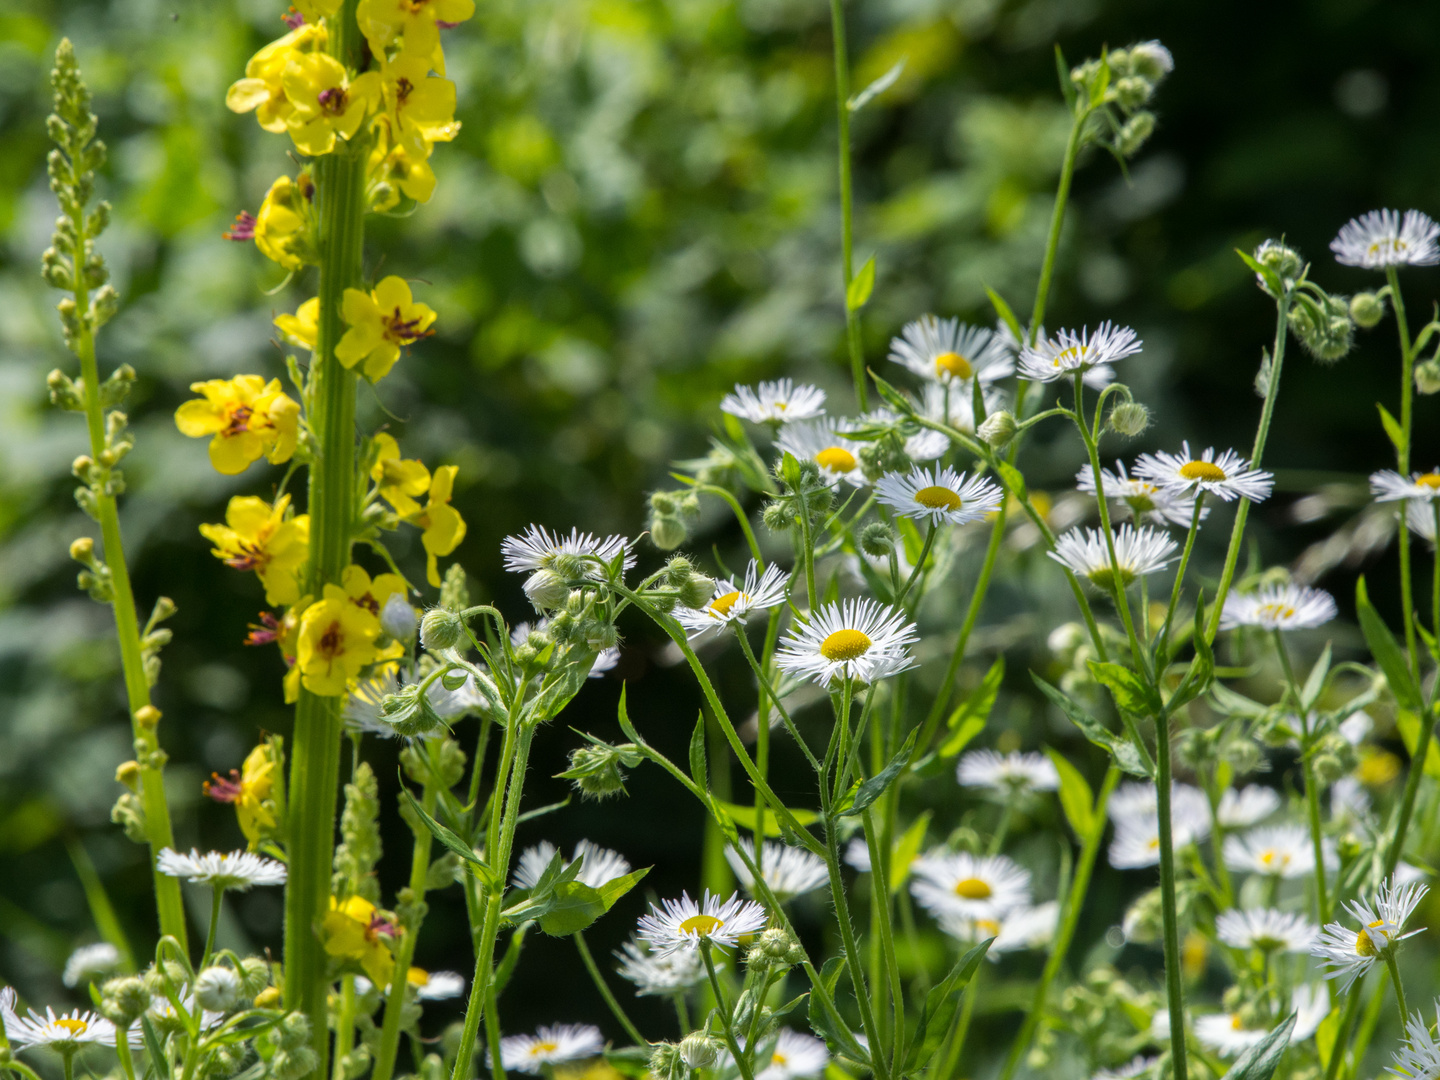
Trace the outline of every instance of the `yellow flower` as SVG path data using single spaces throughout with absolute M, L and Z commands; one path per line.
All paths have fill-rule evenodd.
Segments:
M 350 80 L 344 66 L 326 53 L 293 56 L 282 77 L 285 92 L 294 108 L 285 121 L 298 150 L 311 157 L 332 153 L 337 136 L 349 139 L 355 134 L 368 113 L 378 105 L 380 97 L 380 75 L 376 72 L 368 72 Z
M 404 599 L 408 591 L 406 581 L 395 573 L 383 573 L 372 579 L 364 568 L 352 564 L 342 572 L 341 587 L 352 603 L 375 618 L 378 626 L 379 617 L 390 597 L 398 593 Z M 387 647 L 375 650 L 373 662 L 395 659 L 405 654 L 405 646 L 400 642 L 394 641 Z
M 393 960 L 388 941 L 398 933 L 396 926 L 368 901 L 358 896 L 352 896 L 342 901 L 332 896 L 329 911 L 321 922 L 321 934 L 326 952 L 336 958 L 357 961 L 373 984 L 378 987 L 387 987 L 393 973 Z
M 248 838 L 250 850 L 254 850 L 263 836 L 272 832 L 277 826 L 272 796 L 276 758 L 275 751 L 268 742 L 256 746 L 245 759 L 241 770 L 231 770 L 228 778 L 221 778 L 217 772 L 202 785 L 204 794 L 215 801 L 234 804 L 241 831 Z
M 266 590 L 267 603 L 276 606 L 295 604 L 300 595 L 298 572 L 308 559 L 309 515 L 300 515 L 286 520 L 291 497 L 285 494 L 272 505 L 255 496 L 235 496 L 228 503 L 225 525 L 202 524 L 199 531 L 216 546 L 211 553 L 233 568 L 244 571 L 255 570 Z
M 213 436 L 209 447 L 210 460 L 217 471 L 226 475 L 237 475 L 263 455 L 273 463 L 282 463 L 291 457 L 296 446 L 299 414 L 299 405 L 282 392 L 278 378 L 267 382 L 259 375 L 241 375 L 229 380 L 214 380 L 192 383 L 190 389 L 204 397 L 183 403 L 175 412 L 177 428 L 185 435 L 196 438 Z
M 345 693 L 349 682 L 378 657 L 374 643 L 381 632 L 378 619 L 367 610 L 353 602 L 345 590 L 329 583 L 324 588 L 323 599 L 309 606 L 301 617 L 297 655 L 297 664 L 302 684 L 312 693 L 323 696 L 337 696 Z
M 314 351 L 318 335 L 319 300 L 316 296 L 302 303 L 294 314 L 282 314 L 273 320 L 274 325 L 290 343 Z
M 406 49 L 422 56 L 432 56 L 441 50 L 437 23 L 453 24 L 465 21 L 474 16 L 475 0 L 360 0 L 356 13 L 358 23 L 376 55 L 382 55 L 398 36 L 404 36 Z
M 347 369 L 364 360 L 363 373 L 373 382 L 385 376 L 399 357 L 401 347 L 434 333 L 430 328 L 437 318 L 436 313 L 426 305 L 414 302 L 410 287 L 402 278 L 393 275 L 382 279 L 371 293 L 346 288 L 343 299 L 342 315 L 349 327 L 335 349 L 335 356 Z
M 399 136 L 403 139 L 421 139 L 427 146 L 435 142 L 452 141 L 461 126 L 454 118 L 456 103 L 456 88 L 453 82 L 445 78 L 429 76 L 431 65 L 427 55 L 418 53 L 408 43 L 395 57 L 382 65 L 381 74 L 385 107 L 398 126 Z
M 438 571 L 437 556 L 449 555 L 464 539 L 468 527 L 462 517 L 449 503 L 458 467 L 453 466 L 440 466 L 434 472 L 429 491 L 429 499 L 423 511 L 411 520 L 423 529 L 422 542 L 427 554 L 427 580 L 433 587 L 440 587 L 441 581 Z
M 293 6 L 307 21 L 312 22 L 332 16 L 340 9 L 342 0 L 293 0 Z
M 286 269 L 297 270 L 305 265 L 319 262 L 314 237 L 312 206 L 314 187 L 307 171 L 303 171 L 294 180 L 284 175 L 273 183 L 259 209 L 253 229 L 255 243 L 262 253 Z
M 419 203 L 428 202 L 436 185 L 435 175 L 428 161 L 430 145 L 420 138 L 396 138 L 392 133 L 392 119 L 383 114 L 376 118 L 374 126 L 377 137 L 368 162 L 367 190 L 371 211 L 386 212 L 398 205 L 401 194 Z
M 286 131 L 286 121 L 293 108 L 282 84 L 283 71 L 293 57 L 324 49 L 327 38 L 325 26 L 308 23 L 296 28 L 281 38 L 265 46 L 250 59 L 245 68 L 245 77 L 232 84 L 226 95 L 226 106 L 236 113 L 256 111 L 258 121 L 265 130 L 278 133 Z
M 414 497 L 424 494 L 430 488 L 431 480 L 429 470 L 418 460 L 401 458 L 397 442 L 390 434 L 382 432 L 375 436 L 376 460 L 370 474 L 380 495 L 389 502 L 400 517 L 409 518 L 419 513 L 421 508 Z

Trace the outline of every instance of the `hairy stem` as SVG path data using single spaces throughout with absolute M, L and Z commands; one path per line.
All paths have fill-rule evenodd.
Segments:
M 853 196 L 849 100 L 850 94 L 850 80 L 843 6 L 842 0 L 831 0 L 831 9 L 836 91 L 840 201 L 842 228 L 842 275 L 846 316 L 846 335 L 853 385 L 860 412 L 868 410 L 868 399 L 858 313 L 849 303 L 850 286 L 853 279 Z

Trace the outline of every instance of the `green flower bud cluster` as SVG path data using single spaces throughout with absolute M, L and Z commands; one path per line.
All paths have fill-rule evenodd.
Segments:
M 332 893 L 338 897 L 359 896 L 373 903 L 379 903 L 379 886 L 373 872 L 383 852 L 378 822 L 379 814 L 378 782 L 370 765 L 362 761 L 355 769 L 351 782 L 345 785 L 345 801 L 340 826 L 342 841 L 336 848 L 333 861 Z
M 1349 302 L 1343 297 L 1329 295 L 1312 286 L 1309 292 L 1296 294 L 1288 319 L 1290 328 L 1307 352 L 1321 362 L 1332 363 L 1344 357 L 1353 347 L 1355 323 L 1351 319 Z
M 659 550 L 673 551 L 686 541 L 689 535 L 688 522 L 697 517 L 699 512 L 699 498 L 693 491 L 670 492 L 658 491 L 651 494 L 649 530 L 652 541 Z
M 913 461 L 905 450 L 905 437 L 893 427 L 877 438 L 863 446 L 857 455 L 860 466 L 867 479 L 873 482 L 892 472 L 907 472 L 913 467 Z
M 158 683 L 161 668 L 160 651 L 173 639 L 173 632 L 158 625 L 173 616 L 177 609 L 174 601 L 167 597 L 161 596 L 156 600 L 141 636 L 142 663 L 148 684 L 153 687 Z
M 275 1047 L 267 1062 L 266 1075 L 273 1080 L 299 1080 L 315 1070 L 318 1064 L 318 1057 L 311 1047 L 311 1029 L 309 1020 L 303 1013 L 289 1013 L 272 1031 L 271 1038 Z
M 803 948 L 790 932 L 782 927 L 771 927 L 766 929 L 749 949 L 746 958 L 748 967 L 770 967 L 782 969 L 803 963 L 807 957 Z
M 1432 395 L 1440 391 L 1440 357 L 1433 357 L 1416 366 L 1414 376 L 1416 391 L 1422 395 Z
M 569 761 L 571 768 L 557 775 L 558 778 L 570 779 L 583 798 L 600 800 L 625 793 L 623 770 L 636 768 L 645 759 L 635 744 L 610 745 L 587 735 L 591 744 L 572 751 Z
M 122 976 L 106 981 L 100 989 L 100 1002 L 98 1008 L 99 1013 L 120 1028 L 126 1028 L 146 1012 L 152 1000 L 152 995 L 145 982 L 139 976 Z
M 1157 40 L 1110 51 L 1103 57 L 1086 61 L 1070 71 L 1068 93 L 1077 116 L 1089 115 L 1092 121 L 1086 126 L 1085 141 L 1105 144 L 1120 157 L 1128 158 L 1137 153 L 1154 131 L 1156 120 L 1154 114 L 1146 109 L 1158 86 L 1174 67 L 1171 55 Z
M 787 455 L 775 464 L 773 473 L 781 491 L 767 503 L 762 512 L 762 521 L 766 528 L 774 532 L 785 532 L 799 525 L 802 505 L 809 513 L 812 523 L 821 521 L 831 510 L 835 497 L 834 490 L 822 479 L 818 465 L 810 460 L 798 460 Z M 787 478 L 787 458 L 793 465 Z
M 1273 272 L 1279 280 L 1283 289 L 1288 291 L 1305 271 L 1305 262 L 1298 252 L 1281 241 L 1267 239 L 1260 244 L 1253 254 L 1253 259 L 1261 266 Z M 1262 290 L 1278 300 L 1280 297 L 1263 276 L 1257 274 L 1257 280 Z
M 679 602 L 688 608 L 699 609 L 707 605 L 714 596 L 715 580 L 697 570 L 685 556 L 675 556 L 667 564 L 664 570 L 662 579 L 665 587 L 678 593 Z

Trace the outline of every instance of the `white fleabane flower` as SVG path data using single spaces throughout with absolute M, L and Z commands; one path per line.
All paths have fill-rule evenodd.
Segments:
M 1369 212 L 1347 223 L 1331 243 L 1330 248 L 1341 264 L 1371 269 L 1382 269 L 1403 265 L 1431 265 L 1440 260 L 1440 249 L 1436 242 L 1440 227 L 1428 216 L 1417 210 L 1406 211 L 1403 216 L 1397 211 L 1385 209 Z
M 1338 611 L 1333 597 L 1323 590 L 1291 584 L 1264 587 L 1251 593 L 1230 593 L 1226 598 L 1219 626 L 1226 630 L 1249 626 L 1270 630 L 1283 630 L 1315 628 L 1335 618 Z
M 938 917 L 941 930 L 963 943 L 971 944 L 993 939 L 986 956 L 996 963 L 1004 953 L 1047 947 L 1052 940 L 1058 924 L 1059 902 L 1051 901 L 1032 907 L 1018 908 L 992 918 L 968 918 L 942 912 Z
M 16 995 L 13 988 L 5 987 L 0 993 L 0 1017 L 7 1037 L 14 1048 L 48 1047 L 67 1054 L 91 1044 L 114 1046 L 116 1037 L 114 1024 L 92 1012 L 76 1010 L 58 1015 L 49 1007 L 43 1016 L 32 1009 L 25 1018 L 19 1017 L 15 1011 Z M 139 1033 L 129 1041 L 134 1045 Z
M 691 987 L 706 979 L 706 972 L 697 950 L 684 950 L 662 955 L 649 951 L 636 941 L 632 940 L 624 943 L 621 949 L 614 954 L 620 961 L 617 970 L 620 975 L 635 985 L 637 995 L 668 996 Z
M 584 862 L 574 880 L 596 888 L 629 873 L 632 867 L 623 856 L 613 850 L 601 847 L 583 838 L 575 847 L 571 859 L 566 861 L 566 867 L 583 858 Z M 554 858 L 558 850 L 555 845 L 546 840 L 523 851 L 511 880 L 515 888 L 533 889 Z
M 1401 1045 L 1393 1054 L 1395 1065 L 1387 1068 L 1387 1072 L 1404 1080 L 1433 1080 L 1440 1075 L 1440 1041 L 1433 1037 L 1422 1013 L 1406 1017 L 1404 1040 Z M 1438 1023 L 1440 1021 L 1440 1002 L 1436 1002 Z
M 780 1029 L 768 1061 L 755 1075 L 755 1080 L 792 1080 L 796 1078 L 817 1076 L 824 1072 L 829 1062 L 829 1055 L 825 1043 L 816 1037 L 787 1029 Z M 764 1059 L 762 1055 L 755 1064 L 760 1064 Z
M 766 842 L 761 845 L 760 868 L 763 879 L 778 900 L 785 901 L 825 885 L 828 880 L 828 871 L 824 860 L 805 849 L 776 842 Z M 727 846 L 724 853 L 743 888 L 753 895 L 755 881 L 749 865 L 734 848 Z M 748 838 L 740 838 L 739 845 L 751 861 L 756 859 L 754 842 Z
M 622 572 L 628 572 L 635 564 L 636 559 L 630 539 L 614 534 L 604 539 L 573 529 L 568 537 L 558 533 L 552 534 L 544 527 L 531 524 L 521 535 L 506 537 L 501 546 L 504 568 L 509 571 L 530 574 L 523 586 L 527 596 L 538 608 L 558 606 L 551 601 L 562 602 L 571 582 L 580 579 L 598 581 L 606 579 L 606 567 L 623 553 Z
M 1217 823 L 1226 828 L 1245 828 L 1257 824 L 1280 808 L 1282 799 L 1275 790 L 1264 785 L 1254 784 L 1241 789 L 1227 788 L 1223 793 L 1216 812 Z
M 1139 1055 L 1123 1066 L 1099 1070 L 1091 1076 L 1091 1080 L 1139 1080 L 1153 1076 L 1160 1059 L 1154 1056 Z
M 78 947 L 72 953 L 65 964 L 62 979 L 65 986 L 73 988 L 84 982 L 96 980 L 115 971 L 121 962 L 119 950 L 108 941 Z
M 970 388 L 956 383 L 926 382 L 921 391 L 919 414 L 930 420 L 946 424 L 964 433 L 975 434 L 976 426 L 973 394 Z M 987 416 L 1003 407 L 1006 396 L 997 390 L 982 389 L 984 407 Z
M 1012 797 L 1017 794 L 1032 791 L 1053 791 L 1059 787 L 1058 772 L 1049 758 L 1042 754 L 1013 752 L 1002 754 L 994 750 L 982 749 L 964 753 L 957 767 L 957 780 L 960 785 L 970 787 L 985 787 L 1004 797 Z
M 1208 492 L 1228 502 L 1240 497 L 1257 503 L 1268 497 L 1273 486 L 1273 474 L 1251 468 L 1249 462 L 1229 448 L 1217 455 L 1213 447 L 1205 449 L 1198 457 L 1192 453 L 1186 440 L 1179 455 L 1163 451 L 1152 454 L 1142 454 L 1137 460 L 1134 471 L 1137 477 L 1153 481 L 1176 492 L 1189 492 L 1192 497 L 1200 491 Z
M 1406 520 L 1408 528 L 1417 535 L 1434 544 L 1436 539 L 1436 504 L 1430 501 L 1410 500 L 1406 508 Z
M 1234 1056 L 1260 1043 L 1274 1028 L 1270 1025 L 1256 1028 L 1248 1027 L 1241 1014 L 1227 1012 L 1197 1017 L 1194 1022 L 1195 1035 L 1198 1041 L 1225 1057 Z M 1291 1042 L 1300 1042 L 1312 1036 L 1329 1011 L 1328 995 L 1317 988 L 1302 984 L 1293 990 L 1290 1009 L 1297 1015 L 1291 1034 Z
M 1108 813 L 1115 825 L 1115 834 L 1108 853 L 1110 864 L 1118 869 L 1136 869 L 1159 864 L 1160 849 L 1157 791 L 1154 784 L 1130 782 L 1121 786 L 1111 798 Z M 1171 788 L 1172 846 L 1179 848 L 1208 836 L 1212 825 L 1209 804 L 1203 792 L 1191 785 L 1175 784 Z
M 978 476 L 970 477 L 949 467 L 928 469 L 916 467 L 908 474 L 888 473 L 877 482 L 875 492 L 877 499 L 903 516 L 935 525 L 945 522 L 958 525 L 980 520 L 999 509 L 1004 500 L 1003 491 L 995 484 Z
M 1134 517 L 1154 525 L 1174 525 L 1188 528 L 1194 515 L 1194 500 L 1156 482 L 1130 476 L 1124 463 L 1117 460 L 1114 471 L 1101 469 L 1101 481 L 1106 497 L 1124 503 Z M 1080 469 L 1076 477 L 1078 491 L 1095 496 L 1097 493 L 1094 471 L 1088 465 Z M 1201 507 L 1201 521 L 1209 515 L 1209 507 Z
M 1404 926 L 1427 891 L 1427 887 L 1419 884 L 1401 885 L 1392 880 L 1384 884 L 1371 901 L 1354 900 L 1345 905 L 1346 910 L 1360 925 L 1358 931 L 1338 922 L 1327 924 L 1311 954 L 1321 960 L 1327 978 L 1340 980 L 1340 993 L 1346 993 L 1356 979 L 1366 973 L 1375 962 L 1390 954 L 1400 941 L 1419 933 L 1421 928 L 1405 934 Z
M 810 679 L 827 689 L 837 680 L 848 678 L 858 683 L 870 684 L 914 665 L 907 648 L 918 639 L 916 628 L 896 609 L 868 600 L 849 599 L 840 604 L 826 604 L 814 610 L 810 624 L 792 627 L 784 644 L 774 655 L 781 669 L 796 677 Z
M 773 381 L 761 382 L 754 388 L 737 384 L 732 392 L 721 401 L 720 410 L 758 424 L 781 424 L 814 418 L 824 414 L 825 392 L 810 384 L 795 384 L 789 377 Z
M 407 984 L 414 988 L 416 996 L 419 1000 L 439 1000 L 452 999 L 460 996 L 465 992 L 466 982 L 464 976 L 452 971 L 442 971 L 430 972 L 412 965 L 407 972 Z
M 1264 952 L 1277 952 L 1308 953 L 1319 936 L 1319 927 L 1307 920 L 1302 914 L 1270 908 L 1246 910 L 1230 910 L 1220 913 L 1216 919 L 1216 932 L 1220 941 L 1229 946 L 1240 949 L 1257 949 Z
M 1440 467 L 1433 471 L 1425 473 L 1412 473 L 1408 478 L 1393 470 L 1384 470 L 1371 474 L 1369 479 L 1371 492 L 1378 502 L 1406 500 L 1418 500 L 1429 503 L 1440 498 Z
M 650 912 L 639 919 L 638 936 L 648 943 L 655 954 L 667 956 L 680 951 L 696 951 L 705 940 L 721 948 L 732 948 L 740 938 L 760 933 L 766 928 L 767 918 L 764 908 L 758 903 L 740 899 L 736 893 L 723 902 L 707 890 L 698 903 L 684 892 L 679 900 L 664 900 L 660 906 L 650 904 Z
M 841 433 L 838 422 L 833 417 L 790 424 L 781 430 L 775 444 L 779 451 L 790 454 L 799 460 L 813 462 L 819 469 L 822 480 L 833 487 L 843 481 L 861 487 L 867 482 L 863 471 L 860 467 L 858 455 L 863 444 Z
M 282 885 L 286 882 L 287 870 L 284 864 L 247 851 L 201 853 L 195 848 L 186 856 L 166 847 L 158 854 L 156 868 L 161 873 L 218 889 L 245 891 L 256 885 Z
M 892 339 L 889 359 L 907 368 L 923 378 L 941 383 L 958 382 L 967 383 L 976 378 L 984 385 L 1009 375 L 1015 370 L 1009 347 L 992 330 L 963 324 L 957 319 L 940 319 L 931 314 L 905 325 L 900 336 Z
M 674 612 L 675 617 L 687 631 L 690 640 L 695 640 L 713 631 L 717 632 L 736 622 L 743 622 L 750 614 L 771 608 L 784 602 L 788 575 L 772 563 L 760 574 L 756 561 L 751 560 L 742 584 L 738 584 L 730 579 L 717 580 L 712 600 L 702 608 L 693 609 L 678 605 Z
M 1143 344 L 1131 328 L 1117 326 L 1106 320 L 1093 332 L 1083 328 L 1079 334 L 1062 329 L 1054 338 L 1039 338 L 1033 346 L 1026 346 L 1021 350 L 1019 364 L 1021 376 L 1032 381 L 1049 382 L 1067 377 L 1077 372 L 1087 373 L 1139 352 Z
M 1148 526 L 1137 529 L 1127 523 L 1114 531 L 1115 565 L 1111 563 L 1109 550 L 1102 532 L 1094 529 L 1073 529 L 1056 538 L 1055 550 L 1047 553 L 1050 558 L 1107 592 L 1113 588 L 1117 565 L 1121 587 L 1127 587 L 1138 578 L 1163 570 L 1174 558 L 1179 546 L 1164 532 Z
M 1231 870 L 1277 876 L 1289 879 L 1304 877 L 1316 871 L 1313 842 L 1308 829 L 1297 825 L 1279 825 L 1254 829 L 1244 834 L 1227 836 L 1223 848 L 1223 857 L 1227 867 Z
M 1362 822 L 1369 817 L 1372 807 L 1370 796 L 1360 781 L 1355 776 L 1343 776 L 1337 780 L 1330 790 L 1331 818 L 1338 820 L 1349 819 Z
M 926 854 L 913 863 L 912 896 L 934 916 L 975 919 L 994 919 L 1016 909 L 1029 907 L 1031 902 L 1030 873 L 1005 855 L 978 857 L 965 852 L 955 853 L 940 851 Z
M 604 1041 L 601 1031 L 592 1025 L 565 1024 L 540 1027 L 534 1035 L 520 1035 L 503 1037 L 499 1043 L 501 1063 L 504 1068 L 539 1075 L 546 1071 L 544 1066 L 594 1057 L 603 1051 Z M 487 1065 L 491 1059 L 487 1050 Z

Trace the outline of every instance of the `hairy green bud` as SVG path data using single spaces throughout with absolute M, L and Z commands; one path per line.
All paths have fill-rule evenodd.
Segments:
M 723 1046 L 721 1042 L 704 1031 L 695 1031 L 685 1036 L 681 1041 L 678 1049 L 680 1058 L 689 1069 L 708 1068 L 714 1066 L 720 1059 Z
M 714 579 L 703 574 L 694 573 L 683 584 L 679 586 L 680 602 L 689 608 L 698 609 L 705 607 L 714 596 L 715 584 Z
M 1420 364 L 1415 369 L 1414 376 L 1417 392 L 1423 395 L 1432 395 L 1440 391 L 1440 359 L 1432 358 Z
M 1364 329 L 1374 328 L 1384 318 L 1386 307 L 1385 301 L 1375 293 L 1363 292 L 1355 294 L 1349 301 L 1349 315 L 1356 325 Z
M 867 525 L 861 530 L 858 541 L 861 549 L 865 554 L 878 558 L 887 557 L 896 547 L 896 535 L 893 529 L 885 523 L 876 521 Z
M 443 607 L 436 607 L 427 611 L 420 622 L 420 641 L 425 650 L 434 651 L 455 648 L 465 637 L 463 620 L 457 612 Z
M 1150 413 L 1147 407 L 1141 403 L 1133 401 L 1126 401 L 1117 404 L 1112 408 L 1107 418 L 1107 426 L 1116 433 L 1126 437 L 1134 437 L 1144 432 L 1150 424 Z
M 981 424 L 977 433 L 988 445 L 997 450 L 1006 447 L 1013 439 L 1018 429 L 1015 417 L 1008 411 L 1003 410 L 990 414 Z
M 1115 150 L 1123 157 L 1132 157 L 1139 151 L 1154 132 L 1157 120 L 1152 112 L 1142 110 L 1134 113 L 1121 127 L 1115 138 Z
M 99 1007 L 100 1014 L 121 1028 L 126 1028 L 147 1011 L 153 995 L 139 976 L 123 976 L 108 980 L 101 988 L 101 1001 Z

